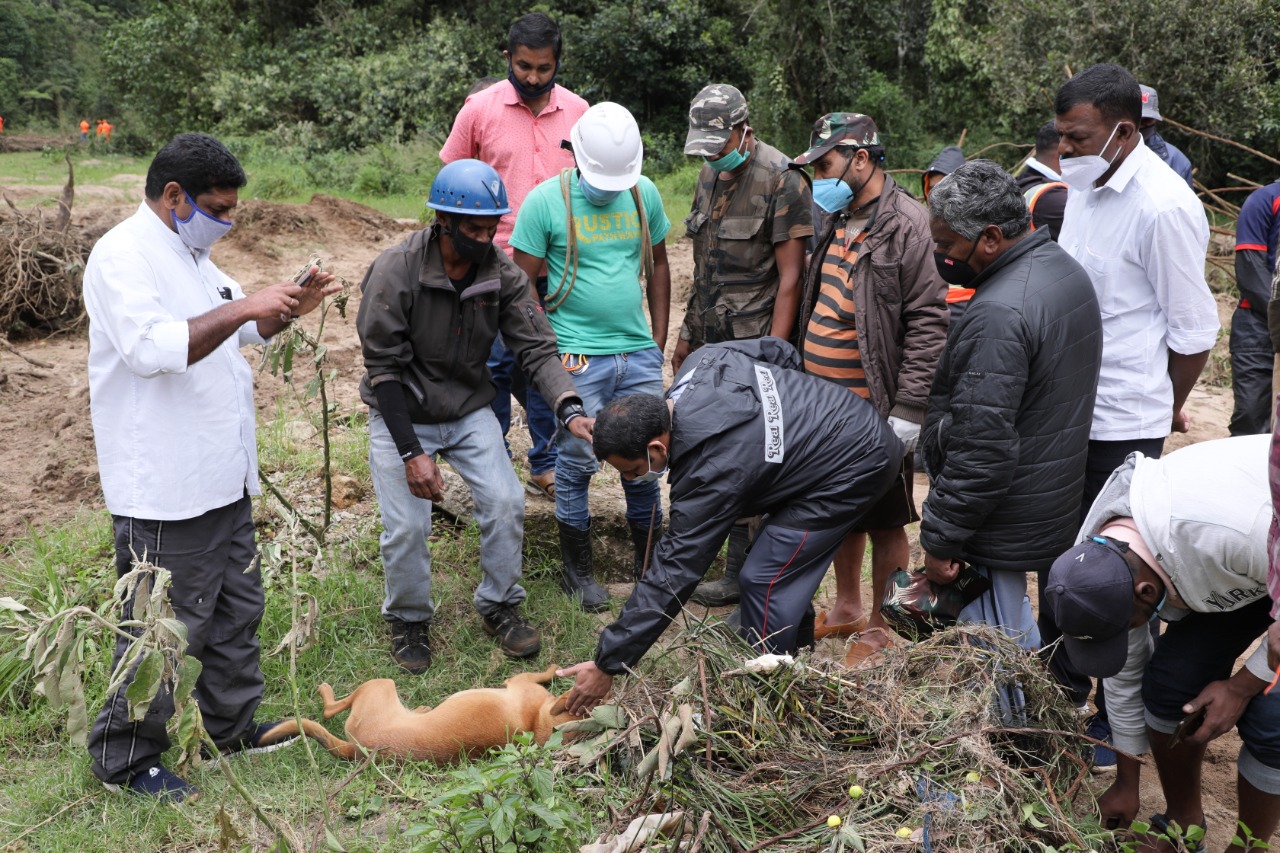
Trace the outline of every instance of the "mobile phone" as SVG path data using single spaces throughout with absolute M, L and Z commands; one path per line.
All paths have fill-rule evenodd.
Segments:
M 1171 748 L 1178 745 L 1183 739 L 1197 731 L 1203 723 L 1207 714 L 1207 705 L 1194 713 L 1184 718 L 1177 726 L 1172 734 L 1169 744 Z
M 309 267 L 304 276 L 299 280 L 295 283 L 299 286 L 306 286 L 312 277 L 313 276 L 312 269 Z

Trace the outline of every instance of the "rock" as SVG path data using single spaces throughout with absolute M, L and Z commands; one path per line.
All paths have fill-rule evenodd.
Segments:
M 346 509 L 363 499 L 365 495 L 364 485 L 355 478 L 347 475 L 335 474 L 332 478 L 332 488 L 331 503 L 334 508 L 341 509 Z

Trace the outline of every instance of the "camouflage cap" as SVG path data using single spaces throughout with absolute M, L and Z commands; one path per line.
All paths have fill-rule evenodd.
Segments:
M 746 99 L 737 88 L 727 84 L 711 84 L 702 89 L 692 101 L 689 113 L 689 129 L 684 149 L 684 154 L 708 157 L 717 156 L 728 141 L 733 127 L 745 121 L 748 116 Z
M 810 148 L 793 160 L 795 165 L 809 165 L 836 146 L 863 147 L 881 144 L 875 122 L 867 115 L 855 113 L 840 112 L 827 114 L 816 121 L 811 132 Z

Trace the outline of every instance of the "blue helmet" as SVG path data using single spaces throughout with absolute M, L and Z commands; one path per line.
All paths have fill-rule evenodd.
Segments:
M 506 214 L 511 210 L 503 181 L 495 169 L 485 162 L 474 159 L 462 159 L 447 164 L 440 169 L 432 184 L 426 206 L 435 210 L 467 215 L 490 216 Z

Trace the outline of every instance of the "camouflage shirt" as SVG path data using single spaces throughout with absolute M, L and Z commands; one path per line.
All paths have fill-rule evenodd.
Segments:
M 801 171 L 788 168 L 790 160 L 778 150 L 758 140 L 743 172 L 726 178 L 708 166 L 702 167 L 691 212 L 685 221 L 688 235 L 693 239 L 694 281 L 680 335 L 694 349 L 705 343 L 759 338 L 769 333 L 779 278 L 773 245 L 794 238 L 807 238 L 813 234 L 810 188 Z

